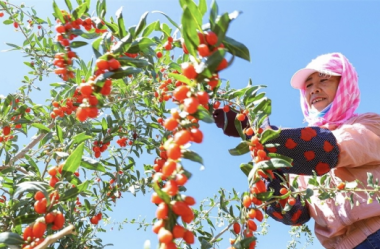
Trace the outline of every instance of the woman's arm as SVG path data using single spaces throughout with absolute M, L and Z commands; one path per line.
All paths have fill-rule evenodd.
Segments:
M 337 165 L 339 154 L 339 150 L 336 138 L 330 130 L 324 129 L 317 127 L 307 127 L 303 128 L 287 129 L 282 130 L 277 138 L 268 142 L 280 145 L 271 149 L 271 151 L 294 159 L 292 163 L 293 167 L 281 169 L 283 173 L 288 173 L 304 175 L 312 175 L 314 170 L 318 175 L 322 175 L 328 172 Z

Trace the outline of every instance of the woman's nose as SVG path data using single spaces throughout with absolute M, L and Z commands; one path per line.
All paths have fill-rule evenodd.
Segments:
M 320 93 L 318 92 L 320 92 L 320 88 L 317 86 L 312 86 L 312 88 L 310 94 Z

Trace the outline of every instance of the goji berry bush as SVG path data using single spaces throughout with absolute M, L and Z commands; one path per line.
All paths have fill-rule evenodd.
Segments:
M 38 10 L 0 0 L 0 15 L 4 25 L 11 25 L 25 36 L 22 44 L 7 44 L 14 50 L 22 52 L 29 60 L 25 64 L 32 70 L 15 93 L 9 94 L 0 100 L 0 155 L 3 162 L 0 168 L 0 242 L 3 249 L 12 246 L 20 248 L 103 248 L 102 241 L 98 239 L 98 233 L 103 231 L 96 226 L 109 214 L 125 192 L 151 195 L 151 204 L 156 206 L 155 218 L 143 224 L 156 235 L 160 248 L 188 248 L 197 243 L 203 248 L 225 247 L 238 248 L 255 248 L 259 224 L 265 229 L 265 217 L 263 209 L 268 202 L 281 202 L 284 212 L 294 205 L 297 195 L 306 200 L 313 194 L 313 190 L 298 191 L 295 184 L 283 188 L 277 197 L 272 190 L 266 189 L 263 179 L 275 177 L 273 169 L 291 166 L 292 159 L 269 151 L 277 145 L 269 143 L 280 131 L 262 130 L 261 125 L 271 112 L 271 100 L 259 91 L 266 86 L 254 86 L 250 80 L 245 88 L 235 89 L 219 77 L 220 73 L 231 68 L 236 57 L 249 61 L 251 57 L 246 46 L 227 34 L 227 29 L 233 29 L 232 21 L 238 17 L 239 12 L 219 13 L 216 1 L 208 7 L 205 1 L 179 0 L 182 11 L 180 24 L 161 12 L 168 23 L 158 21 L 147 23 L 148 12 L 144 13 L 137 25 L 126 28 L 122 8 L 115 13 L 116 19 L 107 17 L 107 1 L 66 1 L 63 7 L 52 1 L 53 17 L 45 19 L 38 17 Z M 237 113 L 234 125 L 241 137 L 242 142 L 228 152 L 233 156 L 250 153 L 252 160 L 241 164 L 240 169 L 248 177 L 247 191 L 243 193 L 221 191 L 209 200 L 211 204 L 205 213 L 202 200 L 197 206 L 197 196 L 187 195 L 186 185 L 194 173 L 186 165 L 190 162 L 203 164 L 202 153 L 190 149 L 191 145 L 203 142 L 202 124 L 214 122 L 212 112 L 221 107 L 225 113 L 232 111 Z M 356 182 L 330 186 L 326 178 L 314 176 L 312 183 L 316 189 L 323 184 L 328 184 L 319 193 L 324 199 L 333 198 L 336 191 L 359 191 Z M 45 79 L 54 74 L 61 80 L 50 84 L 48 102 L 42 102 L 31 97 L 36 86 L 35 81 Z M 215 207 L 220 218 L 228 222 L 224 229 L 217 229 L 208 215 Z M 148 154 L 154 155 L 150 164 L 139 165 L 136 159 Z M 369 176 L 372 189 L 364 189 L 371 195 L 378 187 Z M 92 51 L 93 58 L 86 59 L 80 55 L 85 51 Z M 230 232 L 230 241 L 223 241 L 220 236 Z M 33 136 L 28 143 L 22 145 L 25 136 Z M 304 226 L 302 231 L 311 232 Z

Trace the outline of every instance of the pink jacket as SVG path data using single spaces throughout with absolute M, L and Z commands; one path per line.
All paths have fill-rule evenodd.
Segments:
M 327 248 L 346 249 L 353 248 L 362 242 L 371 234 L 380 229 L 380 205 L 373 195 L 373 203 L 367 204 L 368 195 L 364 192 L 355 192 L 353 198 L 355 203 L 359 204 L 352 208 L 349 200 L 350 194 L 337 194 L 334 200 L 330 199 L 325 201 L 321 201 L 315 196 L 312 197 L 309 206 L 310 215 L 315 219 L 315 234 L 323 246 Z M 328 173 L 336 184 L 342 181 L 350 182 L 357 179 L 364 184 L 358 184 L 358 188 L 369 188 L 367 185 L 367 172 L 372 172 L 374 181 L 380 178 L 380 115 L 373 113 L 366 113 L 351 118 L 338 128 L 332 132 L 336 138 L 339 146 L 340 152 L 337 166 Z M 298 182 L 301 189 L 307 188 L 307 183 L 310 176 L 299 176 Z

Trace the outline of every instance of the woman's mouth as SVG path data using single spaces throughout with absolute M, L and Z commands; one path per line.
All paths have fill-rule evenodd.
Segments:
M 314 104 L 326 99 L 326 98 L 319 97 L 314 99 L 313 99 L 311 103 L 312 104 Z

